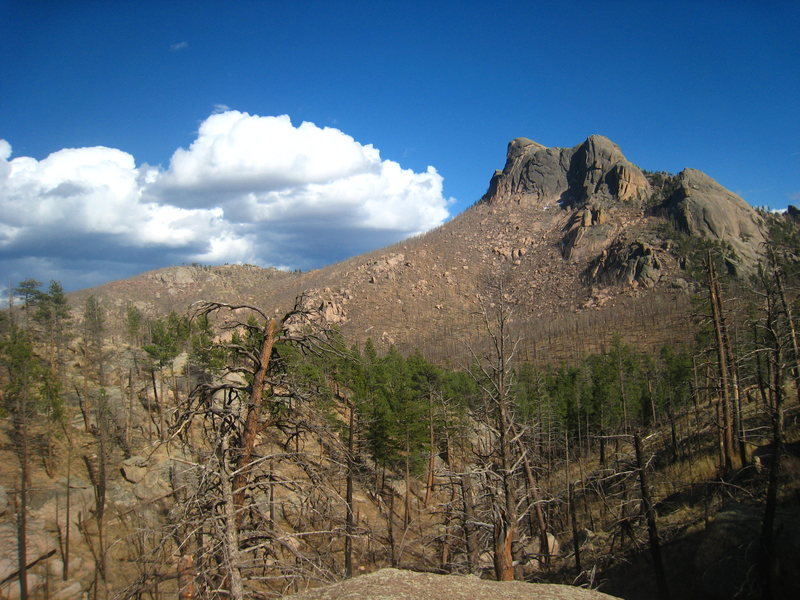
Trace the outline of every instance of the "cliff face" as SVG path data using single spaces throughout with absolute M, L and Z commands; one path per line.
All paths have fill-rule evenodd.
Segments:
M 763 220 L 743 199 L 729 191 L 705 174 L 697 170 L 686 168 L 673 179 L 674 191 L 663 204 L 663 209 L 684 232 L 690 235 L 721 242 L 729 244 L 735 253 L 743 270 L 749 271 L 762 255 L 765 238 L 763 231 Z
M 626 159 L 617 145 L 603 136 L 593 135 L 581 144 L 572 148 L 548 148 L 526 138 L 517 138 L 509 143 L 504 170 L 496 172 L 482 201 L 489 203 L 511 200 L 521 203 L 537 204 L 555 202 L 564 207 L 578 208 L 590 201 L 643 201 L 651 194 L 651 187 L 641 170 Z

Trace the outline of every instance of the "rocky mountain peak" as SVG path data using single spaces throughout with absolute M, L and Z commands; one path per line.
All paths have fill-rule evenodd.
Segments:
M 528 138 L 520 137 L 509 142 L 507 150 L 507 163 L 514 160 L 525 153 L 525 151 L 532 147 L 539 149 L 546 149 L 546 147 Z
M 756 211 L 740 197 L 723 187 L 708 175 L 695 169 L 686 168 L 675 177 L 673 182 L 674 190 L 663 204 L 663 209 L 681 230 L 690 235 L 729 244 L 739 258 L 739 266 L 746 270 L 756 264 L 760 257 L 765 239 L 763 232 L 763 221 Z
M 582 143 L 572 148 L 548 148 L 527 138 L 516 138 L 509 143 L 504 170 L 496 172 L 482 201 L 488 203 L 511 201 L 524 204 L 545 205 L 552 203 L 569 206 L 580 207 L 590 202 L 644 201 L 651 193 L 650 185 L 641 170 L 627 160 L 617 145 L 604 136 L 592 135 Z
M 503 214 L 520 213 L 515 218 L 527 221 L 529 225 L 554 232 L 563 258 L 574 264 L 589 264 L 584 276 L 594 284 L 626 283 L 647 288 L 656 286 L 678 257 L 670 255 L 668 239 L 657 233 L 657 220 L 667 218 L 680 231 L 694 238 L 716 242 L 730 249 L 728 263 L 732 271 L 742 275 L 752 271 L 762 255 L 764 238 L 762 218 L 743 200 L 697 169 L 686 169 L 677 175 L 644 172 L 627 159 L 618 145 L 603 135 L 593 135 L 572 148 L 550 148 L 522 136 L 509 142 L 504 169 L 494 173 L 488 190 L 479 203 Z

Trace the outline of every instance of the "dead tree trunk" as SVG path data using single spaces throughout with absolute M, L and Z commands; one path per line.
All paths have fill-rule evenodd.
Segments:
M 669 591 L 661 551 L 655 513 L 646 476 L 646 466 L 642 457 L 641 439 L 639 433 L 634 432 L 634 445 L 640 484 L 642 503 L 642 509 L 646 518 L 651 555 L 653 559 L 657 587 L 660 600 L 669 600 Z
M 734 431 L 734 451 L 738 449 L 741 467 L 746 464 L 744 437 L 744 430 L 742 420 L 742 410 L 738 363 L 735 355 L 727 321 L 722 306 L 722 295 L 719 280 L 715 276 L 716 294 L 718 305 L 718 313 L 721 327 L 722 339 L 724 345 L 727 365 L 729 369 L 731 400 L 732 426 Z
M 796 394 L 796 398 L 800 403 L 800 351 L 790 303 L 787 300 L 783 278 L 783 272 L 778 266 L 774 250 L 770 248 L 770 257 L 775 275 L 775 281 L 778 293 L 781 301 L 781 305 L 786 319 L 792 351 L 792 367 L 791 371 L 795 380 Z
M 501 581 L 514 580 L 513 553 L 513 542 L 516 536 L 517 519 L 515 494 L 513 478 L 514 461 L 511 451 L 511 442 L 508 438 L 511 431 L 507 402 L 507 398 L 503 397 L 499 403 L 498 410 L 498 426 L 500 434 L 501 473 L 504 502 L 503 509 L 498 516 L 501 522 L 495 524 L 495 567 L 497 579 Z
M 433 399 L 432 394 L 429 391 L 428 398 L 429 441 L 430 448 L 429 452 L 428 469 L 426 480 L 426 491 L 424 501 L 424 506 L 429 508 L 432 493 L 434 486 L 435 456 L 436 442 L 435 437 L 434 422 Z
M 266 323 L 264 339 L 259 354 L 259 361 L 254 374 L 250 399 L 247 409 L 247 414 L 242 433 L 242 446 L 236 462 L 236 466 L 232 484 L 234 504 L 236 508 L 237 524 L 241 523 L 243 505 L 257 435 L 267 424 L 259 422 L 262 414 L 262 401 L 266 385 L 266 379 L 270 358 L 275 341 L 275 320 L 271 319 Z
M 463 512 L 463 526 L 468 564 L 470 573 L 477 573 L 479 560 L 479 551 L 475 526 L 474 499 L 470 473 L 465 473 L 460 476 L 460 485 L 462 494 Z
M 769 472 L 768 487 L 761 533 L 759 562 L 758 566 L 760 591 L 762 600 L 769 600 L 773 599 L 772 580 L 772 573 L 775 560 L 774 527 L 778 493 L 781 456 L 783 452 L 783 437 L 784 419 L 783 412 L 784 380 L 784 370 L 783 357 L 784 353 L 782 333 L 779 329 L 777 310 L 773 294 L 767 287 L 766 302 L 767 311 L 766 320 L 766 328 L 770 338 L 770 352 L 769 361 L 773 377 L 771 383 L 774 400 L 773 409 L 771 413 L 773 454 Z M 773 266 L 776 285 L 779 279 L 776 266 Z
M 580 554 L 580 546 L 578 536 L 578 532 L 576 508 L 574 498 L 574 486 L 570 481 L 568 488 L 568 509 L 570 513 L 570 517 L 572 532 L 575 562 L 576 575 L 580 576 L 583 571 L 582 568 Z
M 493 301 L 490 305 L 482 305 L 479 312 L 490 350 L 485 358 L 480 358 L 472 351 L 478 373 L 473 373 L 473 377 L 483 390 L 490 408 L 487 412 L 487 420 L 491 421 L 494 439 L 494 446 L 492 451 L 494 466 L 499 473 L 500 484 L 496 504 L 493 508 L 494 528 L 495 573 L 498 580 L 514 580 L 513 553 L 518 521 L 516 502 L 515 472 L 517 465 L 513 451 L 514 437 L 512 429 L 514 424 L 513 373 L 512 365 L 520 339 L 512 340 L 510 334 L 511 311 L 506 302 L 507 295 L 502 278 L 497 281 L 489 285 Z
M 512 548 L 515 532 L 515 528 L 509 525 L 509 519 L 502 515 L 495 517 L 494 530 L 494 565 L 496 576 L 498 581 L 513 581 L 515 578 L 512 552 Z
M 67 455 L 66 500 L 66 516 L 65 537 L 62 561 L 63 559 L 63 580 L 66 581 L 69 579 L 69 573 L 71 514 L 71 473 L 72 451 L 72 439 L 67 430 L 66 426 L 62 425 L 66 437 L 68 442 Z
M 29 455 L 27 425 L 27 417 L 18 413 L 15 419 L 15 423 L 19 447 L 20 465 L 20 475 L 19 504 L 17 508 L 17 545 L 19 596 L 20 600 L 28 600 L 27 555 L 27 521 L 29 473 Z
M 722 329 L 721 303 L 719 298 L 717 278 L 711 254 L 710 252 L 707 259 L 707 271 L 709 291 L 709 298 L 714 326 L 720 384 L 720 401 L 722 412 L 723 446 L 723 461 L 722 469 L 724 473 L 728 473 L 733 467 L 735 456 L 733 445 L 733 424 L 731 416 L 731 407 L 729 377 L 729 370 Z
M 528 490 L 531 497 L 531 503 L 536 523 L 537 523 L 539 536 L 539 549 L 540 555 L 539 562 L 542 564 L 549 564 L 550 560 L 550 555 L 546 521 L 542 507 L 541 495 L 535 478 L 534 473 L 526 452 L 522 445 L 521 437 L 515 432 L 515 438 L 517 442 L 518 449 L 522 458 L 522 464 L 526 478 Z
M 353 555 L 352 540 L 354 530 L 353 483 L 355 465 L 354 464 L 354 430 L 355 424 L 354 411 L 354 407 L 351 401 L 349 404 L 349 422 L 347 446 L 346 504 L 345 539 L 344 557 L 345 577 L 350 578 L 353 574 L 352 553 Z
M 178 567 L 178 600 L 194 600 L 195 596 L 195 588 L 194 579 L 195 575 L 194 560 L 191 555 L 184 555 L 180 557 Z
M 224 520 L 225 524 L 224 539 L 225 556 L 224 556 L 226 576 L 229 595 L 233 600 L 245 600 L 241 569 L 241 564 L 239 543 L 239 536 L 240 516 L 237 511 L 237 489 L 231 482 L 237 477 L 229 478 L 227 470 L 227 456 L 229 451 L 227 436 L 223 436 L 217 459 L 219 464 L 221 488 L 224 505 Z

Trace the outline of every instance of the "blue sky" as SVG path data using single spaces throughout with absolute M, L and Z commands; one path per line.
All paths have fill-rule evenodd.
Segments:
M 0 275 L 3 284 L 29 277 L 60 280 L 71 290 L 154 268 L 187 262 L 245 262 L 305 269 L 318 267 L 434 226 L 470 206 L 484 193 L 493 170 L 503 166 L 507 141 L 522 135 L 549 146 L 574 146 L 595 132 L 613 139 L 631 161 L 649 170 L 701 169 L 752 204 L 779 208 L 800 200 L 800 2 L 333 2 L 0 1 L 0 147 Z

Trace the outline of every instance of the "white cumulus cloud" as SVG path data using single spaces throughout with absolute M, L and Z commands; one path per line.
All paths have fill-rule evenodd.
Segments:
M 295 127 L 288 116 L 258 116 L 227 109 L 210 115 L 201 125 L 191 146 L 177 149 L 166 167 L 137 166 L 134 156 L 121 150 L 104 147 L 62 149 L 40 160 L 25 156 L 13 158 L 11 144 L 0 138 L 0 264 L 11 278 L 61 279 L 69 288 L 131 275 L 138 271 L 185 262 L 244 262 L 302 268 L 316 267 L 402 239 L 440 224 L 449 216 L 440 176 L 432 166 L 420 174 L 381 157 L 376 147 L 361 144 L 340 130 L 304 122 Z
M 354 174 L 376 169 L 380 163 L 379 153 L 370 145 L 364 146 L 337 129 L 319 127 L 307 121 L 295 128 L 287 115 L 262 117 L 236 111 L 227 111 L 211 115 L 200 127 L 197 138 L 188 149 L 178 149 L 172 157 L 165 179 L 167 185 L 192 188 L 213 185 L 233 188 L 250 187 L 264 191 L 309 183 L 324 183 Z

